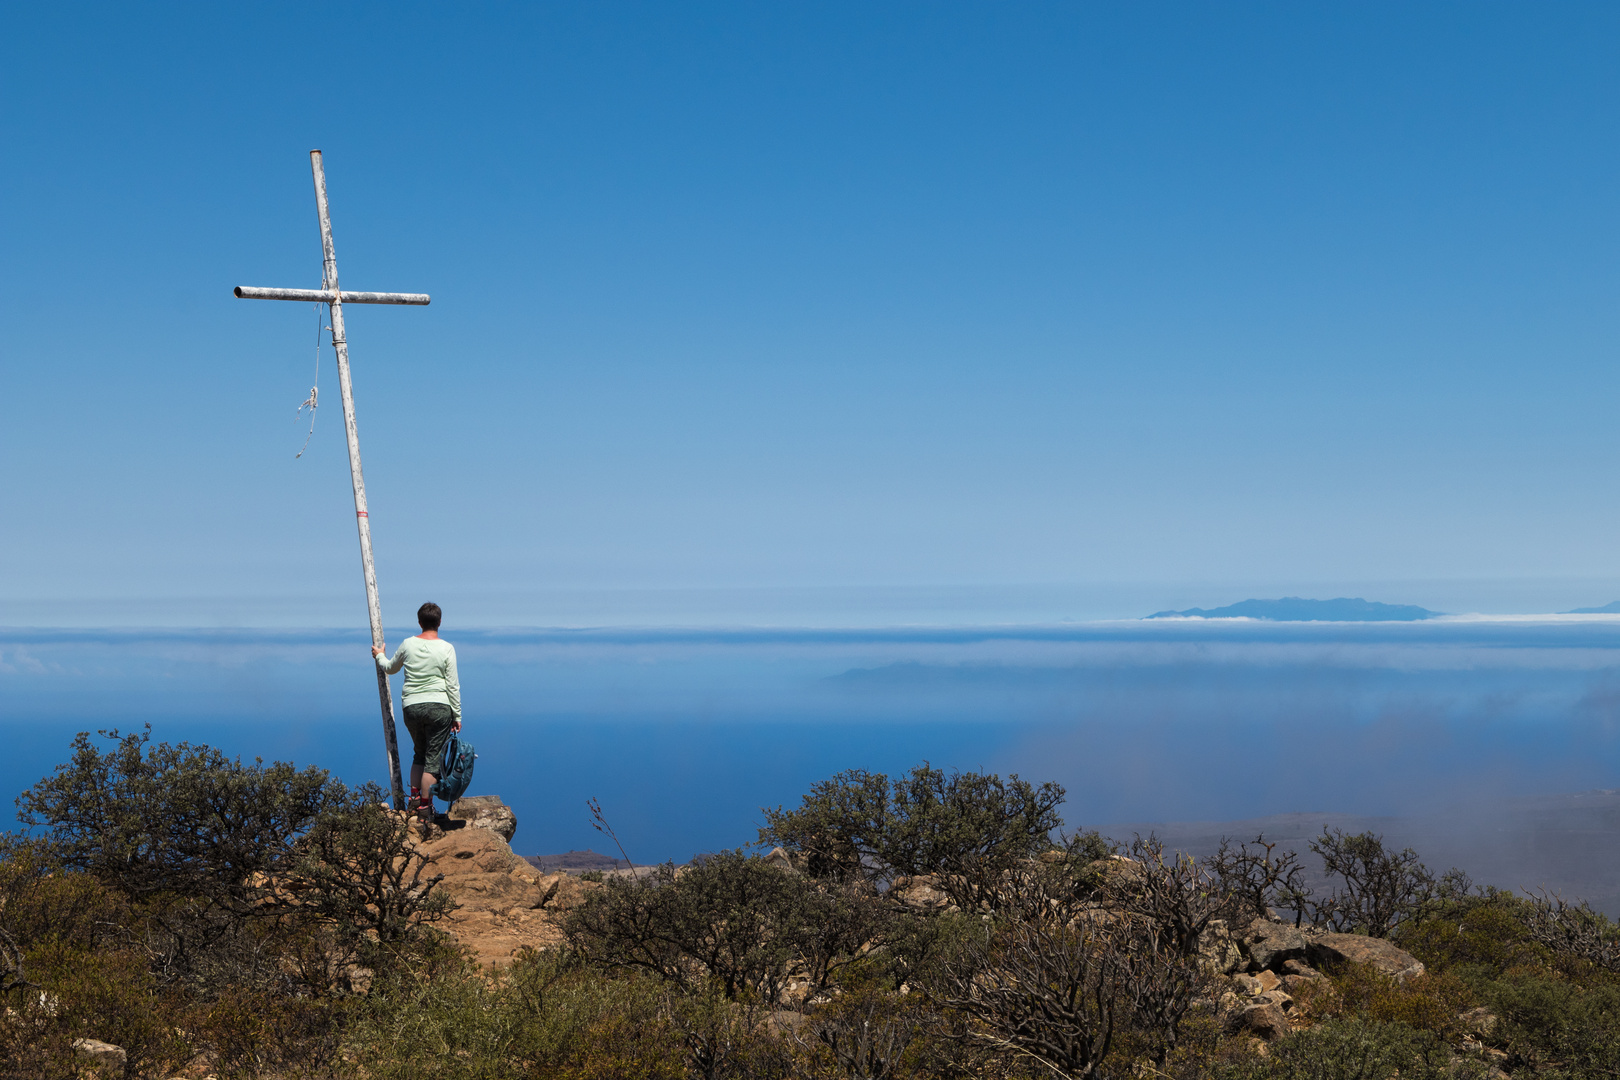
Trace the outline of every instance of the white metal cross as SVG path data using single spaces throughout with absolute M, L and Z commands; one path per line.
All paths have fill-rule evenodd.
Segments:
M 321 150 L 310 152 L 324 260 L 323 284 L 321 290 L 238 287 L 233 291 L 238 298 L 320 302 L 329 304 L 332 339 L 337 363 L 373 647 L 382 648 L 384 639 L 352 393 L 343 315 L 344 303 L 415 305 L 429 305 L 430 297 L 425 294 L 350 292 L 340 290 L 331 228 Z M 387 676 L 378 668 L 376 672 L 393 797 L 396 809 L 406 809 L 391 694 Z

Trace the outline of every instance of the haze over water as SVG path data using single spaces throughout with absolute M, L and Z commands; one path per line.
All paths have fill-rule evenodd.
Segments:
M 949 768 L 993 770 L 1064 783 L 1070 824 L 1233 819 L 1292 812 L 1386 815 L 1482 814 L 1515 796 L 1613 787 L 1620 755 L 1612 708 L 1620 693 L 1620 617 L 1517 617 L 1369 624 L 1175 620 L 966 627 L 750 629 L 701 628 L 460 630 L 448 635 L 458 647 L 469 736 L 481 752 L 473 792 L 498 794 L 517 810 L 521 854 L 606 845 L 590 827 L 584 800 L 597 796 L 634 859 L 656 861 L 753 841 L 760 806 L 795 801 L 811 782 L 850 767 L 897 772 L 924 760 Z M 349 782 L 386 779 L 365 634 L 346 630 L 0 630 L 0 730 L 12 751 L 9 797 L 62 761 L 75 730 L 151 723 L 156 739 L 206 741 L 235 754 L 321 765 Z

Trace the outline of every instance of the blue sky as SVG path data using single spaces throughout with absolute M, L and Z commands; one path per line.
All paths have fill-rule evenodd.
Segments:
M 349 332 L 386 616 L 395 625 L 427 594 L 476 623 L 816 621 L 816 590 L 842 590 L 873 619 L 1120 616 L 1290 592 L 1358 594 L 1450 610 L 1548 610 L 1619 596 L 1615 345 L 1620 12 L 1608 5 L 1358 4 L 1293 5 L 349 5 L 321 12 L 219 5 L 6 5 L 0 44 L 0 352 L 6 400 L 0 623 L 358 624 L 364 621 L 332 363 L 310 452 L 294 412 L 314 374 L 310 308 L 232 300 L 234 284 L 316 286 L 320 269 L 306 151 L 324 149 L 344 285 L 433 293 L 430 309 L 353 311 Z

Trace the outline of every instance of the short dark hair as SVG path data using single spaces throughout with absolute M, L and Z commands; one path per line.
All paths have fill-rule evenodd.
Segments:
M 437 630 L 441 624 L 442 616 L 442 611 L 438 603 L 428 602 L 420 606 L 417 615 L 418 623 L 422 630 Z

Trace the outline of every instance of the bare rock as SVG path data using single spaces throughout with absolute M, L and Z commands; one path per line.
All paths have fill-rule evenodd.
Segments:
M 1263 992 L 1254 998 L 1254 1004 L 1274 1004 L 1280 1007 L 1286 1012 L 1292 1012 L 1296 1006 L 1292 997 L 1281 990 Z
M 1251 970 L 1280 970 L 1287 961 L 1307 958 L 1307 938 L 1299 928 L 1287 923 L 1263 917 L 1254 921 L 1242 936 L 1242 948 L 1249 958 Z
M 1240 991 L 1246 995 L 1253 996 L 1263 992 L 1263 987 L 1259 980 L 1250 975 L 1241 973 L 1233 976 L 1233 981 Z
M 1289 1034 L 1292 1029 L 1282 1005 L 1272 1001 L 1248 1005 L 1234 1016 L 1233 1032 L 1246 1032 L 1270 1043 Z
M 1262 992 L 1269 992 L 1278 989 L 1282 984 L 1281 978 L 1270 970 L 1262 970 L 1254 974 L 1255 980 L 1259 982 Z
M 515 813 L 497 796 L 485 795 L 458 799 L 449 808 L 447 816 L 450 820 L 462 822 L 468 827 L 486 829 L 497 834 L 508 843 L 514 838 L 516 829 Z
M 127 1062 L 127 1054 L 123 1048 L 100 1040 L 89 1038 L 78 1038 L 73 1040 L 72 1047 L 76 1059 L 83 1064 L 95 1069 L 104 1077 L 120 1077 L 124 1075 Z
M 1322 974 L 1302 960 L 1290 959 L 1283 964 L 1282 970 L 1285 975 L 1315 980 L 1323 978 Z
M 1323 985 L 1321 976 L 1310 977 L 1294 974 L 1283 975 L 1281 980 L 1283 990 L 1291 995 L 1298 995 Z
M 1487 1036 L 1495 1029 L 1498 1023 L 1498 1017 L 1488 1007 L 1480 1006 L 1468 1010 L 1459 1014 L 1458 1021 L 1464 1030 L 1479 1036 Z
M 1215 975 L 1229 975 L 1242 969 L 1247 961 L 1223 920 L 1212 920 L 1199 942 L 1198 966 L 1207 973 Z
M 471 950 L 482 965 L 503 967 L 526 948 L 543 949 L 559 945 L 564 939 L 556 917 L 560 909 L 577 901 L 579 893 L 589 884 L 563 874 L 541 875 L 525 861 L 518 859 L 498 833 L 485 828 L 458 828 L 418 844 L 418 849 L 427 860 L 424 878 L 443 874 L 442 887 L 457 905 L 438 926 Z
M 475 873 L 506 873 L 520 863 L 505 840 L 494 831 L 478 828 L 445 830 L 433 839 L 424 841 L 418 846 L 429 863 L 429 872 L 443 873 L 449 878 Z
M 541 883 L 547 890 L 542 906 L 549 912 L 564 913 L 580 905 L 591 892 L 602 887 L 600 883 L 585 880 L 575 875 L 560 873 L 541 878 Z
M 1312 938 L 1309 942 L 1308 960 L 1315 965 L 1351 962 L 1369 965 L 1401 982 L 1425 973 L 1425 966 L 1410 954 L 1385 940 L 1361 935 L 1334 933 L 1326 933 Z
M 801 865 L 802 858 L 796 858 L 780 846 L 776 846 L 761 860 L 767 865 L 795 874 L 799 874 L 803 872 Z
M 933 874 L 896 878 L 887 894 L 890 899 L 920 912 L 931 912 L 945 910 L 952 906 L 949 896 L 939 888 Z
M 1127 891 L 1142 878 L 1143 870 L 1140 863 L 1130 857 L 1114 854 L 1089 862 L 1084 869 L 1083 874 L 1104 889 Z

